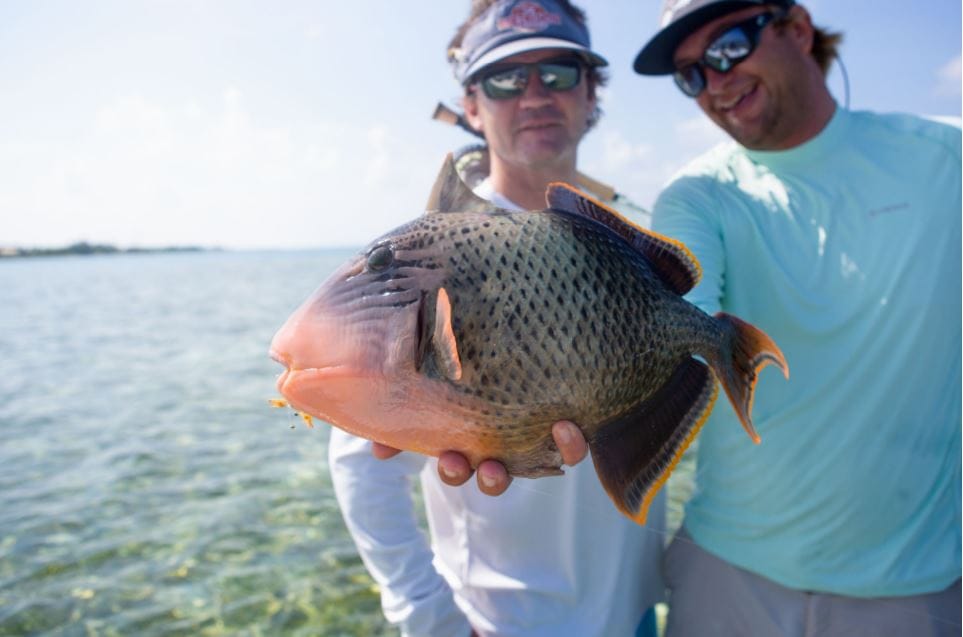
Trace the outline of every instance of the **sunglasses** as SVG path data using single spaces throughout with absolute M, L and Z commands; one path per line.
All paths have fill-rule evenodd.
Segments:
M 477 80 L 486 96 L 495 100 L 503 100 L 518 97 L 524 92 L 528 84 L 532 69 L 537 71 L 539 80 L 546 89 L 559 92 L 573 89 L 580 83 L 582 74 L 582 64 L 575 58 L 511 65 L 497 67 L 480 75 Z
M 785 14 L 777 15 L 771 12 L 759 14 L 732 26 L 715 39 L 705 50 L 701 59 L 676 70 L 673 77 L 678 87 L 689 97 L 697 97 L 705 88 L 707 84 L 704 67 L 710 68 L 720 73 L 727 73 L 738 64 L 750 56 L 758 44 L 761 32 L 767 24 L 778 18 L 783 18 Z

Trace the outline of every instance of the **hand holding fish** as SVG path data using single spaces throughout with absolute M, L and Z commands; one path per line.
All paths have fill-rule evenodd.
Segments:
M 472 469 L 469 460 L 462 454 L 455 451 L 445 451 L 440 454 L 438 460 L 438 469 L 440 480 L 452 486 L 459 486 L 465 483 L 475 474 L 481 492 L 491 496 L 498 496 L 505 492 L 511 483 L 512 479 L 504 465 L 496 460 L 483 460 L 479 465 L 477 471 Z M 552 428 L 553 439 L 562 456 L 563 464 L 573 466 L 584 459 L 588 451 L 588 446 L 580 429 L 571 421 L 557 421 Z M 375 442 L 372 446 L 372 454 L 379 459 L 388 459 L 398 454 L 401 450 Z
M 788 365 L 775 343 L 760 330 L 724 312 L 710 317 L 683 298 L 702 275 L 696 259 L 683 244 L 636 226 L 613 210 L 564 183 L 550 184 L 544 210 L 511 213 L 475 196 L 460 179 L 449 156 L 439 176 L 423 216 L 379 238 L 337 270 L 287 321 L 272 340 L 271 355 L 285 366 L 277 387 L 292 407 L 377 443 L 376 454 L 387 455 L 394 447 L 438 457 L 442 480 L 450 484 L 469 479 L 472 465 L 483 493 L 498 494 L 508 488 L 508 475 L 532 478 L 563 475 L 561 465 L 582 455 L 577 451 L 566 460 L 554 426 L 564 418 L 580 423 L 580 440 L 589 447 L 600 481 L 620 511 L 643 524 L 652 499 L 707 418 L 721 383 L 750 439 L 760 442 L 749 415 L 759 369 L 773 363 L 788 377 Z

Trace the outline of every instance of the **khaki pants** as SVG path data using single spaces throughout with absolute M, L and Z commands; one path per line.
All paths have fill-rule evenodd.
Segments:
M 793 590 L 729 564 L 696 545 L 682 528 L 672 541 L 664 557 L 664 576 L 671 595 L 666 637 L 860 637 L 937 637 L 961 635 L 961 587 L 959 579 L 945 591 L 915 596 L 886 598 L 858 598 Z

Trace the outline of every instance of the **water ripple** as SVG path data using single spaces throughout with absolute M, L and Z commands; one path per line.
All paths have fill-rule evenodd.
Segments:
M 0 335 L 0 634 L 23 635 L 392 635 L 381 616 L 377 594 L 343 526 L 327 475 L 325 427 L 308 430 L 266 406 L 278 368 L 265 355 L 272 334 L 291 310 L 347 255 L 337 252 L 145 255 L 0 261 L 0 309 Z

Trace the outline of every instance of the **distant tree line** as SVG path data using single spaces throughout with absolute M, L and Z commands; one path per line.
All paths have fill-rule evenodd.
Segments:
M 97 244 L 86 242 L 77 242 L 64 247 L 42 248 L 0 247 L 0 258 L 75 255 L 120 254 L 169 252 L 198 252 L 206 249 L 194 246 L 175 246 L 152 248 L 140 248 L 136 247 L 122 248 L 108 244 Z

